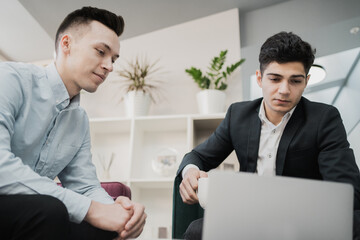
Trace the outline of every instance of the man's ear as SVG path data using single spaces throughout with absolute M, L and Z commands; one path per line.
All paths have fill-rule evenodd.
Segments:
M 256 76 L 257 84 L 258 84 L 261 89 L 262 87 L 262 78 L 261 71 L 260 70 L 256 70 Z
M 68 54 L 70 52 L 71 44 L 71 38 L 70 34 L 64 34 L 61 38 L 59 45 L 60 48 L 63 53 Z
M 312 75 L 308 74 L 305 80 L 305 85 L 306 87 L 308 83 L 311 76 Z

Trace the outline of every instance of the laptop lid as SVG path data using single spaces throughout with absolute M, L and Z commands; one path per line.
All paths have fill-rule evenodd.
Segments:
M 221 172 L 215 171 L 209 173 L 208 193 L 204 219 L 203 240 L 236 239 L 254 240 L 265 239 L 271 240 L 320 239 L 328 240 L 332 239 L 352 240 L 353 206 L 353 187 L 349 184 L 320 181 L 286 177 L 269 177 L 246 173 Z

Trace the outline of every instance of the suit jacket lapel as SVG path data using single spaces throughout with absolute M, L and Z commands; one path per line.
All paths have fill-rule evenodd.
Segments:
M 299 127 L 302 125 L 305 118 L 304 114 L 303 103 L 302 99 L 301 99 L 296 108 L 285 128 L 283 134 L 281 138 L 277 152 L 276 169 L 276 175 L 282 175 L 284 167 L 286 155 L 288 148 L 288 147 Z
M 255 172 L 256 170 L 258 155 L 260 138 L 261 128 L 261 121 L 258 115 L 259 107 L 256 112 L 256 114 L 253 114 L 250 119 L 250 128 L 249 130 L 248 141 L 247 166 L 246 171 L 249 172 Z

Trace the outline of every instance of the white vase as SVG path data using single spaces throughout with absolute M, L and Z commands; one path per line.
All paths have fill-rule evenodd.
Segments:
M 225 107 L 226 95 L 223 91 L 217 90 L 203 90 L 197 93 L 197 97 L 198 107 L 200 113 L 203 114 L 221 113 L 225 112 Z
M 145 93 L 141 91 L 130 91 L 124 97 L 126 117 L 130 117 L 145 116 L 148 114 L 150 105 L 151 103 L 151 98 L 149 93 Z

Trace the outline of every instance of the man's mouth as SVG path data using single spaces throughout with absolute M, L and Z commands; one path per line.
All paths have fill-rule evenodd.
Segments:
M 106 79 L 106 75 L 103 74 L 93 73 L 102 79 L 104 81 Z
M 284 99 L 275 99 L 275 101 L 277 101 L 279 103 L 284 103 L 282 104 L 288 103 L 292 102 L 291 101 Z

